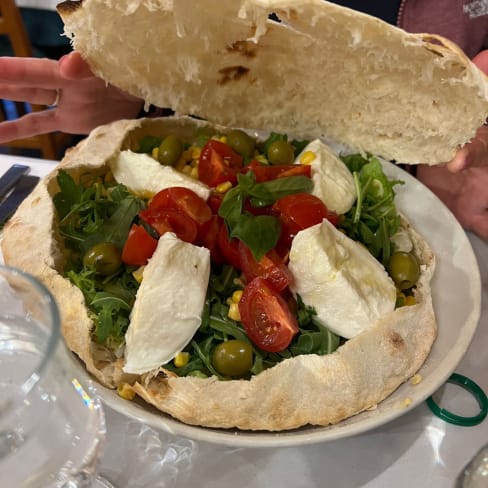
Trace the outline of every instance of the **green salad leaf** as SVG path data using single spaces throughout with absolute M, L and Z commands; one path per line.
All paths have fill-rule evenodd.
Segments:
M 311 191 L 313 184 L 310 178 L 302 176 L 290 176 L 260 183 L 256 183 L 254 173 L 250 170 L 247 174 L 238 174 L 238 184 L 226 193 L 219 210 L 219 214 L 224 220 L 231 238 L 239 238 L 249 247 L 255 259 L 259 261 L 265 254 L 275 246 L 279 238 L 281 230 L 281 225 L 278 218 L 270 215 L 262 216 L 255 216 L 244 210 L 244 205 L 247 199 L 251 205 L 256 208 L 272 205 L 276 200 L 291 194 Z
M 348 156 L 343 156 L 342 159 L 353 174 L 356 189 L 357 199 L 354 205 L 341 220 L 340 227 L 351 238 L 362 243 L 367 247 L 371 254 L 386 266 L 392 253 L 391 237 L 397 232 L 400 224 L 400 218 L 394 202 L 395 193 L 394 186 L 405 182 L 398 180 L 390 180 L 385 174 L 379 160 L 370 156 L 364 157 L 358 154 Z
M 133 268 L 122 263 L 118 270 L 111 276 L 102 276 L 83 264 L 83 257 L 85 253 L 99 243 L 108 242 L 112 243 L 122 250 L 131 226 L 139 211 L 145 208 L 145 202 L 129 193 L 125 186 L 113 183 L 106 183 L 101 180 L 88 180 L 89 187 L 77 182 L 64 170 L 59 170 L 57 180 L 60 191 L 52 198 L 58 215 L 60 232 L 64 240 L 65 246 L 70 252 L 65 272 L 67 276 L 82 292 L 95 325 L 93 333 L 96 342 L 115 348 L 123 344 L 125 333 L 129 324 L 129 317 L 138 287 L 138 283 L 132 275 Z

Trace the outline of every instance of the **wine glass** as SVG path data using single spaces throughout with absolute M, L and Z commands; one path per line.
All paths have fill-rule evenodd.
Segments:
M 70 354 L 61 338 L 59 312 L 54 299 L 45 286 L 33 277 L 14 268 L 0 265 L 0 469 L 1 485 L 19 488 L 65 488 L 112 487 L 109 482 L 96 475 L 97 462 L 102 452 L 106 431 L 103 409 L 89 381 L 77 377 Z

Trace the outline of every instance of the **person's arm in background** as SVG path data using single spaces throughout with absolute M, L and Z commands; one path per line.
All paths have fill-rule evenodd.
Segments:
M 459 150 L 453 160 L 446 165 L 430 167 L 421 165 L 417 166 L 417 177 L 437 195 L 453 213 L 465 229 L 473 231 L 484 239 L 488 241 L 488 125 L 484 125 L 478 129 L 476 136 L 471 142 Z M 478 54 L 472 61 L 483 71 L 488 74 L 488 49 Z
M 136 118 L 144 105 L 141 100 L 110 85 L 92 74 L 89 67 L 82 59 L 79 53 L 74 52 L 62 57 L 59 61 L 35 58 L 0 57 L 0 98 L 15 101 L 26 101 L 34 104 L 51 105 L 57 97 L 57 91 L 60 90 L 58 105 L 43 111 L 31 113 L 15 120 L 0 123 L 0 143 L 44 133 L 59 131 L 71 134 L 87 134 L 97 126 L 125 118 Z

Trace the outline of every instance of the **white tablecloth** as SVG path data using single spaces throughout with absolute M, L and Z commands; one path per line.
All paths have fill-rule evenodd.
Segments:
M 466 463 L 488 440 L 488 419 L 478 426 L 469 428 L 448 424 L 433 416 L 425 403 L 381 428 L 347 439 L 295 448 L 256 449 L 244 448 L 236 449 L 179 438 L 154 430 L 127 418 L 107 407 L 108 440 L 100 468 L 119 488 L 166 488 L 175 487 L 224 488 L 235 487 L 258 488 L 282 487 L 305 488 L 454 488 L 456 477 Z M 469 237 L 480 265 L 483 287 L 481 319 L 471 345 L 456 371 L 473 379 L 488 393 L 488 244 L 470 233 Z M 462 388 L 452 387 L 450 404 L 455 411 L 476 413 L 476 403 Z M 0 155 L 0 175 L 4 172 L 12 162 L 25 162 L 31 165 L 33 174 L 44 175 L 54 163 Z
M 56 11 L 56 6 L 63 0 L 16 0 L 17 6 L 27 8 L 32 8 L 46 10 L 51 10 Z

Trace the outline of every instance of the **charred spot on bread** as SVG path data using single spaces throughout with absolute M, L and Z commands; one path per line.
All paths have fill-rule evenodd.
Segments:
M 218 84 L 223 85 L 232 81 L 238 81 L 249 73 L 250 69 L 243 66 L 239 65 L 237 66 L 230 66 L 219 70 L 220 78 Z
M 226 48 L 228 52 L 234 52 L 242 55 L 246 57 L 251 58 L 256 56 L 256 44 L 249 41 L 236 41 Z
M 399 333 L 392 331 L 388 337 L 388 341 L 391 345 L 393 349 L 393 350 L 398 351 L 404 349 L 405 345 L 405 343 L 403 338 Z
M 57 5 L 56 8 L 58 12 L 58 13 L 67 15 L 74 12 L 80 8 L 82 7 L 83 0 L 65 0 Z

